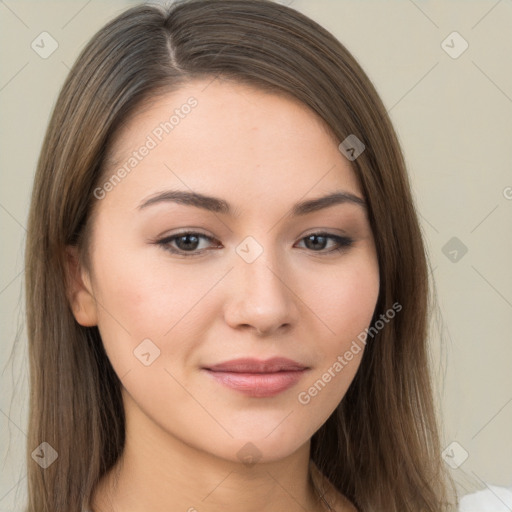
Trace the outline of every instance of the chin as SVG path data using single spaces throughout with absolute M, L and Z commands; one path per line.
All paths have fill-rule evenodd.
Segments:
M 203 449 L 221 458 L 235 462 L 241 462 L 249 466 L 257 463 L 274 462 L 286 458 L 310 441 L 309 431 L 304 430 L 304 425 L 299 425 L 294 422 L 287 423 L 286 414 L 282 414 L 280 421 L 265 421 L 255 422 L 251 425 L 247 425 L 245 429 L 240 427 L 236 431 L 232 428 L 230 432 L 234 438 L 229 438 L 227 434 L 221 437 L 205 433 L 204 438 L 207 442 Z
M 229 446 L 220 447 L 219 451 L 216 455 L 232 462 L 241 463 L 247 467 L 251 467 L 257 463 L 269 463 L 278 461 L 286 458 L 294 453 L 310 439 L 297 439 L 289 438 L 286 443 L 273 441 L 273 440 L 262 438 L 259 439 L 249 436 L 245 438 L 236 439 L 229 443 Z

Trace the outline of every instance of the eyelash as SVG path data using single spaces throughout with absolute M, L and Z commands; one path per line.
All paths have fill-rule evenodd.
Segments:
M 188 251 L 177 249 L 171 246 L 171 242 L 181 237 L 188 235 L 192 235 L 196 237 L 205 239 L 211 242 L 215 240 L 214 238 L 199 232 L 191 231 L 183 231 L 163 238 L 154 242 L 165 250 L 177 255 L 187 258 L 200 256 L 208 249 Z M 354 240 L 348 237 L 341 236 L 323 232 L 313 232 L 300 239 L 301 242 L 311 236 L 322 237 L 336 241 L 339 247 L 333 249 L 316 251 L 310 250 L 314 253 L 318 253 L 322 255 L 328 255 L 332 253 L 342 253 L 353 245 Z

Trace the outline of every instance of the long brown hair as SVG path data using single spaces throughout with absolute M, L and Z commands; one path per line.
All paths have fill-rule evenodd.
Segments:
M 326 122 L 339 143 L 352 134 L 365 144 L 365 150 L 351 163 L 366 199 L 378 254 L 380 277 L 380 292 L 372 324 L 396 302 L 403 307 L 399 314 L 368 341 L 357 375 L 337 409 L 311 439 L 311 457 L 323 474 L 363 512 L 450 511 L 449 479 L 444 470 L 432 393 L 427 345 L 429 306 L 427 260 L 402 153 L 388 114 L 372 83 L 347 49 L 326 30 L 294 9 L 266 0 L 188 0 L 165 6 L 138 5 L 127 10 L 99 30 L 80 54 L 60 92 L 40 153 L 32 196 L 26 250 L 26 287 L 31 391 L 27 458 L 29 502 L 27 512 L 79 512 L 87 506 L 95 485 L 115 463 L 123 450 L 125 425 L 120 382 L 105 353 L 97 327 L 84 327 L 75 322 L 66 293 L 66 245 L 77 245 L 87 266 L 88 236 L 96 199 L 93 192 L 104 177 L 109 150 L 118 130 L 147 100 L 176 89 L 191 79 L 219 76 L 298 98 Z M 58 460 L 45 469 L 34 462 L 31 454 L 44 441 L 58 453 Z

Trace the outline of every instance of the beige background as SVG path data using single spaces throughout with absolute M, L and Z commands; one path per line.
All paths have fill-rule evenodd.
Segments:
M 489 1 L 335 0 L 283 0 L 331 30 L 360 62 L 378 89 L 397 129 L 405 153 L 430 258 L 440 314 L 432 321 L 432 341 L 438 394 L 445 427 L 444 447 L 456 440 L 455 459 L 469 453 L 461 467 L 452 470 L 462 494 L 489 484 L 512 486 L 512 236 L 512 175 L 511 171 L 512 101 L 512 0 Z M 82 47 L 98 28 L 133 2 L 124 1 L 0 1 L 0 54 L 1 172 L 0 213 L 2 249 L 0 272 L 0 317 L 2 338 L 0 418 L 1 462 L 0 512 L 22 509 L 26 483 L 24 458 L 28 392 L 28 380 L 23 295 L 23 248 L 30 190 L 36 163 L 50 113 L 67 72 Z M 60 46 L 48 59 L 42 59 L 30 46 L 42 31 L 48 31 Z M 457 58 L 450 57 L 441 44 L 455 30 L 470 46 Z M 467 254 L 452 262 L 454 246 L 445 246 L 454 236 L 467 247 Z M 462 48 L 463 41 L 452 36 L 447 41 L 452 53 Z

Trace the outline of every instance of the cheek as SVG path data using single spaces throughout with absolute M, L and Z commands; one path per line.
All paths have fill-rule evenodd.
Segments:
M 135 357 L 141 346 L 152 348 L 159 355 L 152 367 L 170 367 L 181 368 L 187 366 L 204 338 L 203 334 L 213 322 L 213 318 L 218 312 L 219 301 L 214 300 L 213 289 L 226 272 L 226 268 L 172 263 L 164 251 L 157 248 L 147 248 L 143 250 L 127 246 L 120 241 L 117 247 L 123 248 L 115 251 L 106 244 L 97 244 L 98 250 L 95 255 L 95 291 L 98 301 L 98 325 L 106 352 L 119 376 L 141 365 Z
M 296 418 L 304 418 L 305 437 L 312 436 L 320 424 L 326 421 L 343 399 L 359 368 L 365 347 L 364 339 L 361 335 L 370 324 L 378 298 L 380 282 L 376 258 L 354 258 L 332 270 L 327 280 L 324 275 L 320 281 L 310 282 L 312 295 L 317 301 L 313 310 L 318 312 L 323 324 L 315 340 L 317 359 L 314 370 L 297 391 L 295 399 L 298 414 Z
M 327 277 L 323 279 L 323 286 L 314 288 L 313 300 L 319 316 L 326 326 L 325 348 L 327 352 L 343 348 L 359 335 L 370 324 L 377 302 L 379 291 L 379 275 L 378 268 L 375 258 L 359 258 L 355 256 L 352 261 L 333 269 Z
M 105 245 L 94 254 L 95 276 L 95 293 L 98 305 L 98 325 L 105 348 L 114 366 L 120 373 L 130 368 L 133 364 L 134 350 L 143 340 L 150 339 L 158 348 L 163 349 L 162 339 L 171 339 L 174 331 L 182 330 L 192 308 L 211 285 L 199 279 L 193 279 L 185 272 L 170 272 L 164 258 L 148 259 L 146 251 L 138 251 L 125 247 L 121 250 L 111 249 L 117 244 Z
M 370 325 L 379 294 L 379 276 L 377 260 L 370 252 L 367 258 L 357 254 L 343 265 L 332 269 L 328 279 L 324 278 L 317 282 L 311 296 L 317 299 L 315 308 L 325 327 L 323 335 L 318 337 L 316 341 L 318 357 L 318 364 L 310 378 L 297 396 L 298 402 L 319 415 L 330 414 L 342 399 L 351 383 L 359 367 L 365 346 L 366 330 Z

